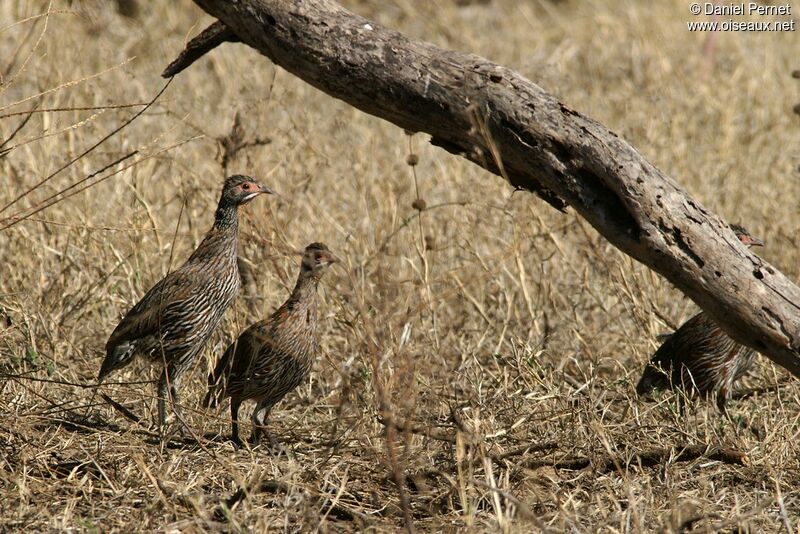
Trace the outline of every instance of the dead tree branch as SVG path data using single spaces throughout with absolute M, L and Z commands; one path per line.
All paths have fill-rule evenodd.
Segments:
M 218 20 L 169 67 L 164 75 L 176 73 L 223 41 L 239 40 L 259 51 L 280 66 L 328 94 L 409 131 L 430 133 L 432 143 L 506 178 L 513 186 L 533 191 L 560 209 L 566 202 L 617 248 L 666 277 L 717 321 L 735 339 L 763 353 L 800 377 L 800 289 L 781 273 L 744 247 L 721 219 L 690 197 L 684 189 L 646 160 L 632 146 L 599 123 L 573 110 L 516 72 L 473 54 L 444 50 L 428 43 L 417 41 L 347 11 L 331 0 L 194 0 L 203 9 Z
M 568 457 L 554 460 L 538 458 L 526 459 L 516 464 L 518 466 L 533 469 L 549 466 L 559 469 L 572 470 L 578 470 L 593 466 L 597 472 L 608 472 L 632 465 L 638 465 L 642 467 L 650 467 L 669 462 L 685 462 L 703 458 L 735 465 L 749 465 L 749 460 L 745 453 L 732 449 L 724 448 L 714 448 L 707 445 L 684 445 L 633 452 L 629 458 L 615 455 L 602 455 L 595 459 L 584 456 Z
M 239 40 L 234 32 L 232 32 L 228 26 L 221 22 L 217 21 L 191 40 L 180 54 L 162 73 L 162 77 L 170 77 L 174 76 L 189 66 L 208 52 L 214 48 L 225 42 L 238 42 Z

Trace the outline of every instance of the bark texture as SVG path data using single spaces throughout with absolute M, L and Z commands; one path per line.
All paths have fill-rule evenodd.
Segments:
M 445 50 L 407 37 L 354 14 L 330 0 L 194 0 L 202 9 L 219 20 L 187 47 L 191 51 L 171 64 L 166 75 L 178 72 L 223 41 L 240 41 L 263 53 L 276 64 L 332 96 L 405 129 L 430 134 L 432 143 L 506 178 L 513 186 L 535 192 L 559 210 L 571 206 L 617 248 L 666 277 L 715 319 L 736 340 L 757 350 L 800 377 L 800 288 L 740 243 L 727 224 L 692 198 L 679 185 L 648 162 L 632 146 L 601 124 L 570 108 L 516 72 L 473 54 Z

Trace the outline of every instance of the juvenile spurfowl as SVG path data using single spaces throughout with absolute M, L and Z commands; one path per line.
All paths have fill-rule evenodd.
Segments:
M 106 345 L 106 355 L 97 378 L 101 383 L 110 373 L 128 365 L 138 353 L 165 367 L 157 384 L 159 425 L 164 431 L 166 419 L 165 399 L 169 396 L 173 409 L 181 422 L 181 430 L 186 431 L 179 403 L 178 387 L 182 374 L 189 369 L 237 294 L 240 284 L 237 262 L 238 220 L 238 208 L 259 195 L 273 191 L 246 176 L 234 175 L 225 180 L 212 227 L 198 247 L 181 267 L 171 272 L 150 289 L 146 294 L 125 316 L 112 333 Z
M 307 378 L 318 351 L 317 318 L 317 289 L 319 281 L 329 265 L 338 260 L 324 244 L 312 243 L 305 248 L 297 282 L 288 300 L 275 311 L 271 317 L 251 325 L 227 349 L 209 377 L 209 390 L 203 402 L 205 407 L 215 406 L 226 397 L 231 397 L 232 440 L 237 446 L 241 444 L 238 429 L 238 410 L 243 401 L 252 399 L 257 402 L 252 417 L 253 429 L 250 441 L 257 444 L 262 432 L 266 432 L 265 425 L 272 407 Z
M 644 395 L 652 391 L 673 388 L 680 388 L 689 393 L 707 397 L 716 394 L 717 407 L 724 413 L 735 382 L 746 373 L 753 363 L 755 351 L 732 340 L 713 320 L 701 311 L 685 323 L 665 340 L 646 367 L 636 387 L 637 394 Z M 745 229 L 738 225 L 730 225 L 742 243 L 749 246 L 764 246 L 762 241 L 749 235 Z

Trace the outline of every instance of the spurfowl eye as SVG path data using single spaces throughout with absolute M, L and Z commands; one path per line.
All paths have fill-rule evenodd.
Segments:
M 244 191 L 248 191 L 250 188 L 251 187 L 249 183 L 243 183 L 241 187 Z

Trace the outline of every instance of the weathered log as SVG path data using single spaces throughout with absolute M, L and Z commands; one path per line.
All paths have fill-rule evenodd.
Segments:
M 224 40 L 236 39 L 261 52 L 276 64 L 332 96 L 405 129 L 430 134 L 432 143 L 465 157 L 520 188 L 541 192 L 556 207 L 562 198 L 617 248 L 666 277 L 722 325 L 726 332 L 800 377 L 800 289 L 779 271 L 745 248 L 722 220 L 690 197 L 686 191 L 641 156 L 632 146 L 599 123 L 571 109 L 516 72 L 472 54 L 444 50 L 428 43 L 415 41 L 350 12 L 330 0 L 194 0 L 203 9 L 218 20 L 209 32 L 212 39 L 188 45 L 206 52 Z M 193 53 L 170 64 L 170 72 L 177 72 L 199 57 Z

